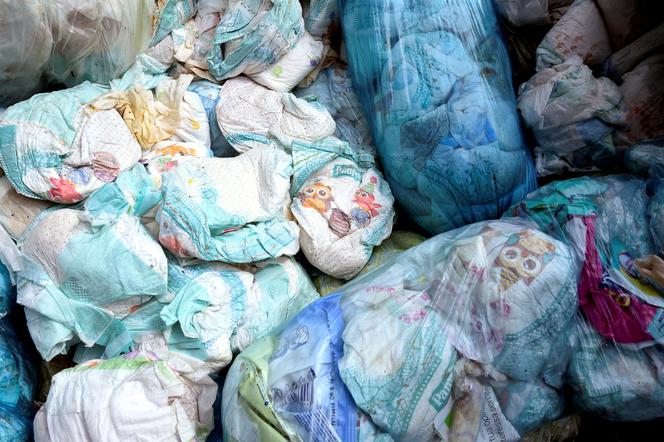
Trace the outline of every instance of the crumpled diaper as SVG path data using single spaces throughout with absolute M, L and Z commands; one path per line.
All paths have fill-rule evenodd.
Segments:
M 158 209 L 159 239 L 162 245 L 178 257 L 195 257 L 208 261 L 220 261 L 230 263 L 249 263 L 283 255 L 294 255 L 299 249 L 297 224 L 286 219 L 286 214 L 292 167 L 290 157 L 279 150 L 266 148 L 256 148 L 237 157 L 231 158 L 195 158 L 182 163 L 163 176 L 163 200 Z
M 369 260 L 357 276 L 367 273 L 375 269 L 388 262 L 403 252 L 422 243 L 426 239 L 422 236 L 415 233 L 404 231 L 394 231 L 390 236 L 374 249 Z M 323 296 L 330 294 L 336 291 L 344 285 L 346 281 L 332 277 L 326 274 L 323 274 L 314 278 L 313 282 L 318 292 Z
M 294 47 L 280 58 L 275 63 L 259 73 L 248 75 L 256 82 L 272 90 L 279 92 L 289 92 L 321 63 L 324 53 L 324 45 L 320 40 L 315 40 L 312 36 L 305 32 L 303 36 L 298 40 Z
M 16 238 L 20 237 L 28 226 L 37 215 L 54 204 L 43 200 L 28 198 L 17 193 L 9 181 L 6 176 L 0 176 L 0 225 L 8 232 L 11 237 Z
M 293 48 L 304 32 L 304 25 L 301 7 L 299 1 L 285 0 L 230 0 L 227 9 L 215 31 L 214 42 L 208 56 L 208 71 L 219 81 L 243 74 L 255 74 L 267 69 L 283 55 Z
M 584 63 L 592 68 L 601 66 L 611 53 L 611 43 L 601 14 L 594 0 L 575 0 L 558 22 L 552 27 L 541 42 L 536 51 L 537 61 L 537 71 L 560 64 L 572 56 L 577 55 L 582 59 Z
M 164 333 L 169 351 L 180 351 L 206 361 L 211 370 L 215 371 L 229 364 L 234 356 L 256 340 L 271 333 L 318 297 L 305 271 L 292 257 L 282 257 L 258 263 L 254 266 L 236 267 L 221 263 L 188 263 L 182 265 L 173 260 L 169 261 L 169 290 L 174 298 L 161 312 L 161 317 L 168 329 Z
M 92 360 L 61 372 L 54 376 L 47 400 L 35 418 L 35 440 L 39 442 L 66 440 L 76 440 L 121 441 L 143 439 L 178 442 L 183 441 L 205 441 L 207 436 L 214 427 L 212 408 L 218 386 L 208 375 L 201 361 L 176 354 L 157 354 L 150 352 L 135 352 L 107 360 Z
M 40 214 L 20 239 L 19 246 L 24 256 L 23 269 L 18 272 L 18 288 L 17 301 L 26 308 L 28 328 L 37 348 L 44 359 L 49 360 L 58 354 L 66 352 L 71 345 L 81 342 L 87 346 L 97 345 L 105 348 L 104 357 L 112 357 L 129 348 L 132 340 L 122 319 L 142 304 L 151 299 L 168 300 L 167 283 L 167 261 L 162 249 L 140 223 L 140 219 L 134 215 L 109 216 L 110 210 L 102 203 L 103 213 L 94 211 L 90 213 L 66 208 L 49 210 Z
M 329 138 L 318 143 L 310 144 L 295 141 L 292 145 L 293 163 L 295 171 L 292 190 L 296 192 L 291 209 L 300 226 L 300 241 L 302 249 L 309 262 L 322 271 L 336 278 L 349 279 L 359 273 L 369 260 L 373 249 L 390 235 L 395 216 L 394 201 L 389 186 L 380 173 L 372 164 L 361 160 L 350 148 L 348 144 L 333 138 Z
M 353 86 L 349 71 L 338 63 L 331 67 L 322 71 L 317 78 L 309 87 L 297 89 L 295 93 L 297 97 L 309 99 L 313 95 L 330 113 L 336 124 L 335 136 L 343 141 L 348 142 L 353 149 L 358 152 L 366 151 L 376 157 L 376 150 L 371 131 Z
M 209 124 L 207 118 L 207 114 L 198 95 L 186 90 L 194 77 L 190 75 L 182 75 L 177 79 L 167 78 L 159 82 L 154 91 L 148 90 L 140 83 L 126 91 L 112 92 L 97 99 L 90 107 L 96 110 L 116 109 L 140 145 L 143 151 L 148 150 L 158 142 L 168 140 L 187 142 L 198 142 L 208 147 L 210 146 Z
M 320 105 L 300 99 L 289 93 L 279 93 L 266 88 L 245 77 L 239 77 L 225 82 L 221 89 L 219 101 L 216 112 L 218 124 L 227 141 L 240 153 L 259 146 L 268 146 L 289 151 L 293 140 L 299 140 L 313 143 L 333 134 L 335 130 L 335 122 L 327 111 Z
M 535 150 L 537 171 L 540 176 L 565 172 L 569 170 L 594 170 L 614 166 L 616 154 L 613 138 L 614 131 L 626 123 L 626 110 L 621 93 L 617 85 L 605 77 L 595 78 L 591 70 L 584 65 L 580 56 L 573 56 L 561 64 L 541 70 L 519 88 L 518 107 L 525 123 L 531 129 L 538 144 Z
M 86 82 L 73 88 L 49 93 L 39 94 L 7 109 L 0 120 L 0 165 L 13 186 L 19 193 L 29 197 L 68 204 L 79 202 L 106 183 L 111 182 L 123 171 L 128 170 L 140 159 L 141 149 L 119 114 L 114 110 L 97 110 L 84 106 L 107 92 L 108 88 Z

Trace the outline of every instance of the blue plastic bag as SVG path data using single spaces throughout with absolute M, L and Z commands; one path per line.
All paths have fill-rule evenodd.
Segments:
M 535 185 L 534 166 L 523 142 L 516 112 L 509 60 L 490 0 L 468 1 L 446 0 L 342 0 L 341 22 L 351 71 L 356 90 L 371 125 L 380 158 L 397 201 L 418 224 L 433 234 L 482 220 L 496 218 L 513 203 L 520 201 Z

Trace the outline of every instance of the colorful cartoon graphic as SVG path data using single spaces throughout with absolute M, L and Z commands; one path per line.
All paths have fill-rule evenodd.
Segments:
M 545 240 L 538 236 L 531 230 L 527 230 L 511 236 L 501 250 L 496 258 L 495 265 L 502 268 L 501 277 L 501 291 L 505 291 L 513 285 L 522 280 L 528 287 L 543 270 L 547 263 L 552 260 L 555 250 L 555 245 Z
M 360 227 L 365 227 L 370 224 L 372 218 L 378 215 L 379 213 L 376 209 L 383 207 L 375 201 L 374 191 L 377 180 L 376 176 L 372 176 L 369 183 L 366 183 L 355 192 L 355 196 L 353 202 L 356 206 L 351 209 L 351 216 L 354 222 Z
M 326 216 L 331 207 L 333 200 L 331 190 L 331 188 L 319 181 L 316 181 L 299 192 L 298 197 L 301 200 L 303 207 L 310 208 L 317 210 L 321 215 Z
M 51 178 L 50 181 L 53 188 L 48 191 L 49 198 L 54 201 L 64 203 L 73 203 L 81 201 L 83 198 L 81 194 L 76 190 L 75 185 L 72 181 L 64 177 L 57 178 Z

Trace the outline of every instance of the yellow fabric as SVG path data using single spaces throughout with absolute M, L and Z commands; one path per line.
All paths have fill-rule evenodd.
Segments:
M 112 92 L 101 97 L 88 107 L 93 111 L 114 109 L 118 111 L 143 150 L 149 150 L 154 144 L 172 137 L 182 122 L 181 107 L 184 95 L 193 78 L 193 75 L 182 75 L 177 79 L 170 79 L 162 81 L 154 91 L 146 90 L 141 84 L 125 92 Z

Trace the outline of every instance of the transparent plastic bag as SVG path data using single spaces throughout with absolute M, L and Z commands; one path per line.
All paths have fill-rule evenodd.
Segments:
M 630 175 L 614 175 L 595 178 L 586 177 L 551 183 L 530 194 L 526 200 L 512 208 L 506 216 L 518 215 L 537 222 L 541 229 L 568 245 L 576 256 L 580 266 L 578 289 L 579 311 L 572 332 L 572 352 L 566 378 L 573 392 L 571 404 L 574 409 L 610 420 L 641 421 L 664 416 L 664 377 L 663 373 L 664 349 L 661 343 L 664 336 L 664 287 L 658 279 L 660 263 L 664 268 L 664 261 L 652 254 L 661 252 L 657 224 L 648 223 L 658 217 L 662 188 L 655 183 Z
M 535 175 L 531 159 L 522 138 L 515 107 L 509 59 L 490 1 L 415 0 L 345 0 L 340 3 L 342 29 L 354 85 L 372 129 L 379 156 L 397 201 L 414 220 L 432 234 L 482 220 L 495 218 L 535 187 Z
M 33 415 L 32 402 L 36 385 L 36 372 L 34 368 L 32 355 L 27 346 L 23 344 L 14 331 L 10 319 L 7 315 L 13 309 L 16 295 L 6 267 L 0 262 L 0 440 L 23 442 L 30 440 L 32 433 L 32 419 Z
M 315 440 L 324 435 L 329 440 L 459 440 L 491 440 L 498 432 L 506 440 L 517 441 L 522 433 L 561 416 L 565 405 L 562 397 L 563 377 L 571 351 L 569 330 L 577 308 L 575 260 L 566 246 L 535 229 L 532 223 L 493 221 L 479 223 L 437 236 L 405 252 L 383 266 L 352 281 L 337 292 L 313 303 L 276 333 L 257 342 L 238 356 L 226 377 L 222 405 L 225 440 L 257 440 L 261 438 Z

